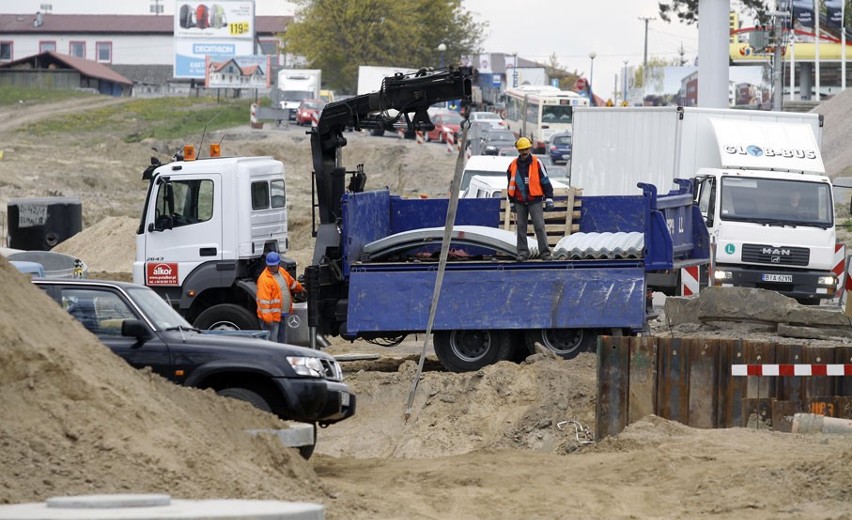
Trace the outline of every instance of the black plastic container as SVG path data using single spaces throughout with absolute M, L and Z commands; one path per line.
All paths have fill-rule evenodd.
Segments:
M 9 247 L 16 249 L 49 251 L 58 244 L 71 237 L 82 230 L 82 203 L 78 198 L 56 197 L 46 197 L 44 198 L 29 198 L 11 199 L 7 205 Z

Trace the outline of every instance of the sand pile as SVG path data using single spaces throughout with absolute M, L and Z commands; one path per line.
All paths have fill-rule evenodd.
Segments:
M 295 450 L 284 448 L 272 440 L 250 437 L 243 428 L 280 428 L 284 425 L 274 416 L 257 411 L 244 403 L 219 397 L 211 392 L 179 387 L 148 371 L 137 371 L 109 351 L 55 303 L 4 260 L 0 258 L 0 283 L 4 294 L 0 301 L 0 464 L 0 503 L 39 501 L 55 495 L 99 493 L 158 492 L 181 498 L 253 498 L 318 501 L 327 498 L 313 471 Z
M 81 259 L 85 262 L 90 272 L 123 273 L 131 273 L 135 255 L 136 246 L 135 239 L 139 220 L 129 217 L 107 217 L 92 226 L 88 227 L 55 247 L 53 251 L 68 254 Z

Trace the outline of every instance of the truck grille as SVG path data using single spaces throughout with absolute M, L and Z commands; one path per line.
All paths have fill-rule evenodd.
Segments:
M 790 266 L 807 266 L 809 262 L 810 249 L 806 248 L 796 247 L 774 247 L 769 245 L 747 244 L 743 244 L 742 261 L 745 262 L 771 265 Z

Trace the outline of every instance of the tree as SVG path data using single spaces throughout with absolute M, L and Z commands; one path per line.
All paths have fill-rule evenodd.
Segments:
M 414 68 L 439 66 L 442 60 L 447 64 L 456 64 L 461 56 L 477 53 L 487 24 L 474 21 L 472 15 L 462 7 L 462 0 L 296 0 L 299 7 L 297 21 L 289 25 L 281 38 L 285 52 L 303 56 L 311 68 L 322 68 L 324 82 L 331 88 L 354 93 L 356 89 L 358 66 L 363 65 L 392 66 Z M 442 52 L 437 49 L 442 42 L 447 49 Z
M 574 72 L 570 72 L 562 68 L 558 61 L 556 54 L 554 52 L 549 58 L 549 63 L 545 67 L 546 74 L 551 79 L 558 79 L 559 88 L 563 90 L 573 90 L 574 83 L 580 76 L 576 69 Z
M 698 9 L 699 0 L 669 0 L 658 2 L 660 18 L 664 21 L 671 22 L 673 15 L 682 22 L 688 24 L 697 23 L 699 14 Z M 753 12 L 758 20 L 762 20 L 766 18 L 766 2 L 763 0 L 740 0 L 740 3 L 745 9 Z

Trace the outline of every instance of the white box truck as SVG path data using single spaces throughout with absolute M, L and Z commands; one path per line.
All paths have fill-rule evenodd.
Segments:
M 278 74 L 278 83 L 277 85 L 280 108 L 287 110 L 289 120 L 295 120 L 295 114 L 302 100 L 307 99 L 319 99 L 321 87 L 321 69 L 281 69 Z
M 706 222 L 715 254 L 713 267 L 708 284 L 772 289 L 810 305 L 834 297 L 837 280 L 833 272 L 836 240 L 832 188 L 821 157 L 822 116 L 816 114 L 677 107 L 595 108 L 578 107 L 575 111 L 570 185 L 583 189 L 584 195 L 632 195 L 638 193 L 637 182 L 650 183 L 662 190 L 675 187 L 674 179 L 686 179 L 693 184 L 695 200 Z

